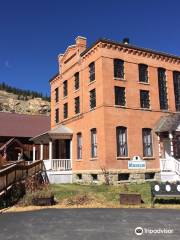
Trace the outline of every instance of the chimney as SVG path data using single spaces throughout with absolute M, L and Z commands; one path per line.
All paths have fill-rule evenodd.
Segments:
M 87 39 L 85 37 L 79 36 L 75 39 L 76 45 L 78 47 L 79 53 L 83 52 L 87 47 Z
M 124 43 L 122 44 L 127 44 L 125 45 L 129 44 L 129 38 L 124 38 L 122 42 Z
M 64 55 L 65 54 L 59 54 L 58 57 L 58 61 L 59 69 L 59 73 L 61 73 L 61 61 Z

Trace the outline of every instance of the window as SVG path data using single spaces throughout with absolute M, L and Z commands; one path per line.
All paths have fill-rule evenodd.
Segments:
M 152 130 L 147 128 L 146 128 L 142 129 L 143 147 L 143 156 L 146 157 L 151 157 L 153 156 L 152 141 Z
M 65 120 L 68 116 L 68 103 L 65 103 L 64 106 L 64 118 Z
M 58 123 L 59 121 L 59 108 L 55 109 L 55 122 Z
M 115 105 L 125 106 L 126 105 L 125 92 L 125 88 L 123 87 L 115 87 Z
M 55 102 L 58 102 L 59 100 L 59 88 L 56 88 L 55 91 Z
M 76 74 L 75 72 L 74 79 L 75 77 L 74 84 L 74 89 L 77 90 L 79 89 L 79 72 L 77 72 Z
M 114 59 L 114 78 L 119 78 L 124 79 L 124 61 L 119 59 Z
M 73 100 L 75 100 L 75 114 L 81 113 L 80 112 L 80 97 L 77 97 Z
M 91 174 L 92 179 L 93 181 L 97 181 L 98 179 L 98 175 L 96 174 Z
M 144 64 L 140 64 L 138 65 L 139 67 L 139 82 L 149 83 L 148 82 L 148 66 Z
M 94 81 L 95 79 L 95 64 L 93 61 L 89 66 L 89 76 L 90 82 Z
M 119 126 L 121 127 L 117 127 L 116 130 L 117 147 L 117 157 L 124 157 L 128 156 L 127 138 L 127 128 L 122 126 L 123 127 Z
M 155 173 L 153 172 L 148 172 L 146 173 L 145 174 L 145 180 L 150 180 L 155 178 Z
M 90 91 L 90 109 L 92 109 L 96 107 L 96 90 L 94 89 Z
M 150 105 L 149 92 L 148 90 L 140 90 L 140 107 L 143 108 L 150 108 Z
M 160 109 L 163 110 L 167 110 L 168 108 L 167 93 L 166 82 L 166 78 L 165 69 L 161 68 L 159 68 L 158 71 L 158 79 L 159 93 Z
M 127 173 L 120 173 L 122 174 L 118 174 L 118 181 L 124 181 L 127 180 L 125 181 L 129 180 L 129 175 L 131 174 Z
M 175 103 L 176 111 L 180 111 L 180 72 L 175 71 L 174 73 L 173 71 L 173 77 L 174 87 Z
M 82 174 L 77 174 L 76 177 L 77 175 L 77 180 L 82 180 Z
M 97 132 L 95 128 L 93 129 L 91 129 L 91 156 L 92 158 L 96 158 L 97 156 Z
M 77 159 L 82 159 L 82 135 L 83 134 L 79 133 L 77 135 Z
M 68 94 L 68 85 L 67 80 L 63 82 L 63 86 L 64 96 L 65 98 Z

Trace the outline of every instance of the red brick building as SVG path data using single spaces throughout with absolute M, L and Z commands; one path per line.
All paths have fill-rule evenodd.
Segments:
M 74 45 L 68 47 L 65 53 L 59 55 L 59 73 L 50 80 L 51 88 L 51 130 L 65 127 L 69 135 L 67 140 L 65 133 L 58 137 L 52 138 L 53 152 L 52 158 L 71 158 L 73 178 L 74 181 L 83 181 L 87 182 L 94 181 L 104 182 L 104 175 L 102 169 L 108 172 L 110 180 L 114 182 L 125 180 L 152 179 L 160 179 L 160 161 L 169 156 L 169 160 L 180 159 L 180 133 L 179 129 L 180 121 L 179 115 L 180 107 L 180 57 L 148 49 L 140 48 L 129 44 L 128 39 L 121 43 L 103 39 L 98 40 L 88 49 L 85 37 L 77 37 Z M 168 123 L 173 119 L 173 124 Z M 162 125 L 166 126 L 163 131 Z

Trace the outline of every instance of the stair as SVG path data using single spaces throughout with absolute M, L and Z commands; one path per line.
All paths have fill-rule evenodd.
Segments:
M 177 173 L 176 175 L 176 172 L 170 171 L 168 172 L 161 172 L 161 181 L 163 182 L 167 182 L 165 181 L 171 182 L 180 181 L 180 177 Z

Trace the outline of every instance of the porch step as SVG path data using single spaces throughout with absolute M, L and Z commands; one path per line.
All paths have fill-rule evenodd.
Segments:
M 161 181 L 163 182 L 170 181 L 168 182 L 180 181 L 180 177 L 177 173 L 176 175 L 176 172 L 171 171 L 169 172 L 161 172 Z

